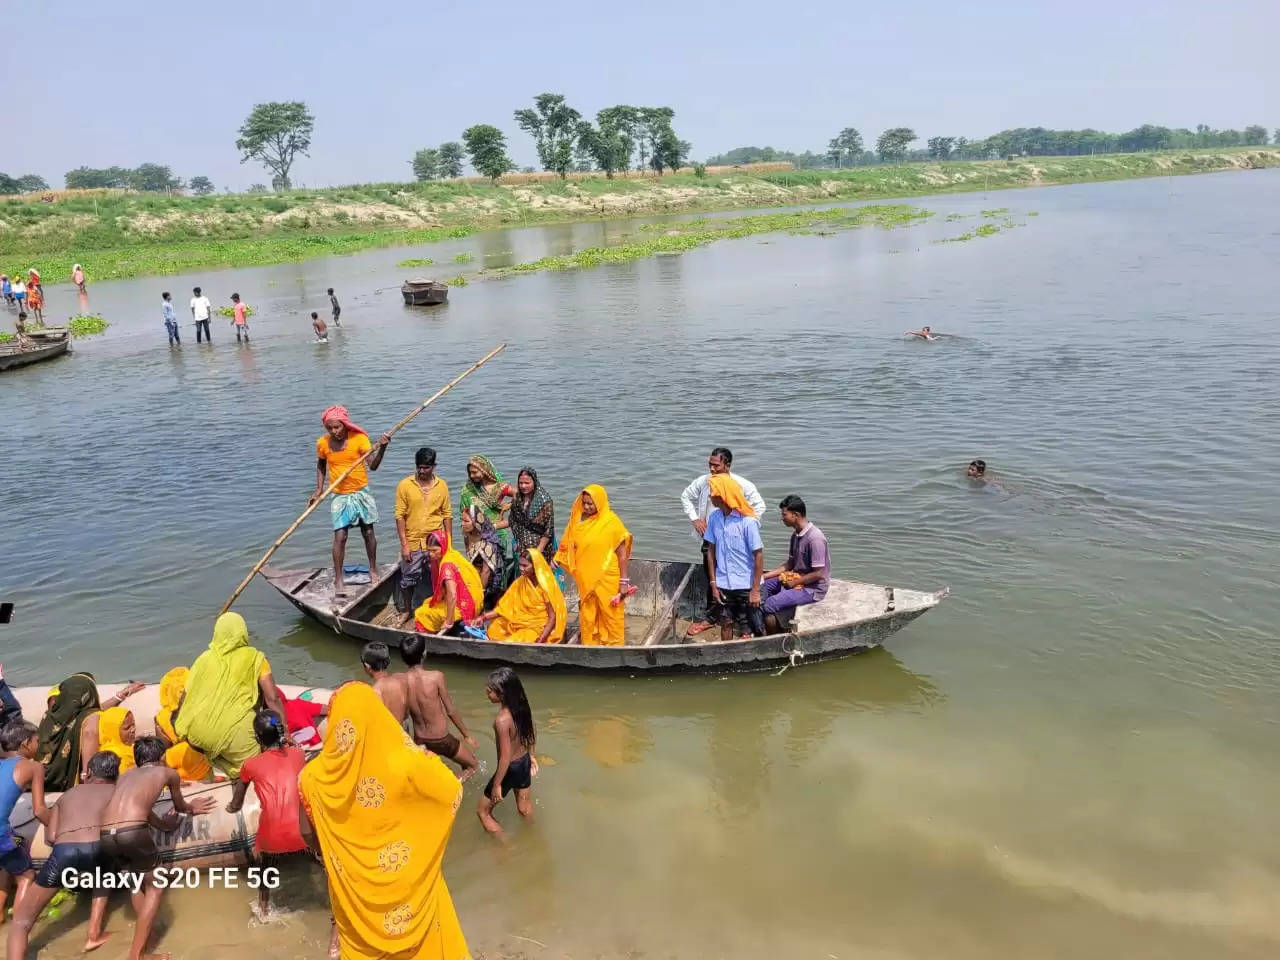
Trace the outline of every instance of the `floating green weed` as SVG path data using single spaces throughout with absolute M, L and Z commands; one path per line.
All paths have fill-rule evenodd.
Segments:
M 980 237 L 988 237 L 996 234 L 1001 230 L 996 224 L 984 224 L 975 229 L 975 234 Z
M 457 287 L 467 286 L 469 282 L 468 278 L 464 274 L 460 274 L 444 282 L 450 286 L 459 286 Z
M 455 263 L 466 263 L 473 260 L 473 255 L 467 252 L 463 252 L 456 255 L 454 259 Z
M 71 318 L 66 325 L 74 339 L 104 333 L 110 324 L 100 316 L 96 315 L 78 315 Z
M 1002 207 L 1001 208 L 997 208 L 982 210 L 981 213 L 984 218 L 994 218 L 1008 213 L 1010 208 Z
M 398 262 L 397 267 L 418 267 L 429 266 L 433 264 L 434 260 L 430 258 L 410 258 Z
M 234 306 L 223 306 L 218 308 L 218 312 L 221 316 L 229 318 L 234 317 Z M 252 307 L 251 307 L 246 304 L 245 309 L 246 316 L 253 316 L 255 312 Z

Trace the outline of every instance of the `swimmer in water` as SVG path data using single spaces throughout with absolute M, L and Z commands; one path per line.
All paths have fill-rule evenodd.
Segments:
M 970 462 L 966 469 L 966 476 L 971 482 L 971 486 L 989 488 L 1002 493 L 1009 492 L 1003 484 L 987 477 L 987 465 L 984 459 L 975 459 Z
M 985 460 L 979 459 L 975 459 L 969 463 L 966 469 L 966 475 L 970 478 L 985 478 L 986 466 Z
M 926 325 L 922 327 L 920 331 L 906 331 L 904 335 L 911 336 L 930 341 L 936 340 L 937 336 L 932 333 L 931 327 Z

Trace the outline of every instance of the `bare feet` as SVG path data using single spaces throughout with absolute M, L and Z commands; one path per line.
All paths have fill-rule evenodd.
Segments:
M 331 960 L 339 960 L 340 954 L 340 945 L 338 932 L 336 927 L 336 923 L 331 922 L 331 936 L 328 955 Z
M 96 937 L 92 936 L 87 936 L 83 948 L 83 952 L 90 952 L 104 945 L 112 936 L 110 932 L 105 932 Z
M 478 817 L 484 828 L 489 834 L 500 837 L 504 834 L 501 825 L 483 808 L 477 811 Z
M 478 768 L 476 767 L 470 767 L 462 770 L 458 776 L 459 782 L 464 784 L 474 776 Z

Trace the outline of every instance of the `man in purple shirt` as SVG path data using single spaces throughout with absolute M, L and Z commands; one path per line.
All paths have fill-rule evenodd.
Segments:
M 765 573 L 762 588 L 766 626 L 771 634 L 789 630 L 796 607 L 818 602 L 826 596 L 831 576 L 827 540 L 821 530 L 807 519 L 806 505 L 799 496 L 789 495 L 780 502 L 782 524 L 792 529 L 788 558 L 784 566 Z

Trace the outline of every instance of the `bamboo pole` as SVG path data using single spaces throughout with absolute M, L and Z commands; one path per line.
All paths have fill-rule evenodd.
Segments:
M 275 541 L 263 556 L 240 583 L 220 610 L 219 615 L 228 611 L 235 601 L 276 551 L 319 506 L 349 474 L 381 448 L 375 443 L 370 450 L 330 482 L 328 486 L 286 530 Z M 388 432 L 388 436 L 392 436 L 410 422 L 420 413 L 464 379 L 502 351 L 507 344 L 502 343 L 457 376 L 441 389 L 418 405 Z M 376 571 L 371 571 L 371 575 L 376 576 Z

